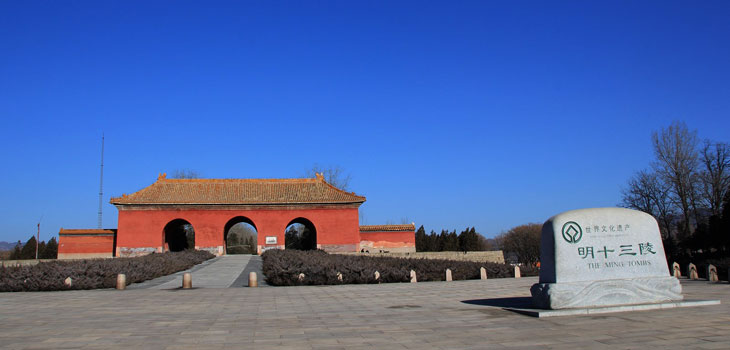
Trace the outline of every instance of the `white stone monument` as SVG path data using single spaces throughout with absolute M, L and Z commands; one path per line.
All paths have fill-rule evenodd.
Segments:
M 541 243 L 541 265 L 539 282 L 531 287 L 533 303 L 536 307 L 545 309 L 589 308 L 623 305 L 649 304 L 683 300 L 681 286 L 677 278 L 670 275 L 658 225 L 653 217 L 643 212 L 620 208 L 596 208 L 575 210 L 562 213 L 551 218 L 543 225 Z

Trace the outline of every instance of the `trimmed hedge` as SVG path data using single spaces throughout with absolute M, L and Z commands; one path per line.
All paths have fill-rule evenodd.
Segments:
M 428 259 L 412 259 L 402 258 L 358 256 L 330 254 L 320 250 L 314 251 L 282 250 L 269 250 L 262 254 L 263 264 L 263 272 L 269 285 L 280 286 L 354 284 L 410 282 L 410 270 L 416 270 L 418 281 L 444 281 L 446 268 L 452 270 L 453 280 L 480 279 L 480 267 L 484 267 L 487 271 L 488 278 L 497 278 L 514 277 L 514 267 L 508 264 Z M 538 270 L 534 268 L 521 267 L 522 276 L 534 276 L 538 274 Z M 374 275 L 375 270 L 380 273 L 380 280 L 376 281 Z M 300 273 L 305 273 L 305 278 L 300 282 L 298 278 Z M 337 272 L 342 273 L 342 281 L 337 280 Z
M 180 252 L 155 253 L 139 257 L 127 258 L 99 259 L 42 262 L 32 266 L 10 267 L 0 267 L 0 292 L 42 291 L 112 288 L 116 287 L 116 274 L 125 273 L 128 284 L 140 282 L 181 271 L 214 257 L 211 252 L 188 250 Z M 72 285 L 68 286 L 63 283 L 69 276 L 72 280 Z

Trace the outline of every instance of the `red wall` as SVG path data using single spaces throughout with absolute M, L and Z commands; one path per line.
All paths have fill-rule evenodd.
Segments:
M 65 259 L 88 258 L 112 257 L 114 243 L 114 239 L 113 235 L 101 236 L 90 236 L 82 235 L 78 236 L 68 235 L 59 235 L 58 259 Z
M 117 256 L 133 255 L 154 251 L 162 251 L 164 244 L 164 227 L 172 220 L 183 219 L 192 224 L 195 232 L 195 245 L 200 249 L 217 250 L 220 255 L 224 246 L 224 227 L 233 217 L 244 216 L 251 220 L 256 227 L 258 234 L 258 246 L 265 246 L 265 236 L 277 236 L 277 246 L 283 248 L 286 227 L 292 220 L 302 217 L 312 222 L 316 229 L 318 246 L 325 250 L 336 251 L 359 251 L 360 237 L 357 208 L 333 208 L 277 208 L 230 210 L 186 209 L 175 210 L 165 209 L 132 210 L 120 208 L 119 213 L 117 237 Z
M 381 249 L 397 251 L 411 251 L 415 252 L 415 231 L 369 231 L 360 233 L 362 245 L 370 247 L 374 249 Z

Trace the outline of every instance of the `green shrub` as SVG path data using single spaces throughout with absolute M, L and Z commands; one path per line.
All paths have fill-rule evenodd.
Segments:
M 99 259 L 42 262 L 35 265 L 16 267 L 0 267 L 0 292 L 33 291 L 46 291 L 80 289 L 113 288 L 116 284 L 116 275 L 123 272 L 127 278 L 127 283 L 136 283 L 181 271 L 214 257 L 214 255 L 206 251 L 187 250 L 179 252 L 155 253 L 145 256 L 129 258 Z M 63 283 L 69 276 L 72 280 L 72 285 L 68 286 Z
M 495 278 L 514 277 L 514 268 L 507 264 L 428 259 L 415 259 L 328 254 L 322 250 L 312 251 L 286 250 L 269 250 L 262 254 L 263 262 L 263 271 L 268 284 L 276 286 L 354 284 L 406 282 L 410 281 L 410 270 L 416 270 L 418 281 L 445 281 L 445 269 L 452 269 L 453 280 L 480 279 L 480 267 L 485 267 L 489 278 Z M 522 276 L 533 276 L 538 274 L 538 269 L 522 267 Z M 376 281 L 374 275 L 375 270 L 380 273 L 380 280 Z M 337 272 L 342 273 L 342 281 L 337 280 Z M 305 277 L 301 282 L 298 278 L 300 273 L 304 273 Z

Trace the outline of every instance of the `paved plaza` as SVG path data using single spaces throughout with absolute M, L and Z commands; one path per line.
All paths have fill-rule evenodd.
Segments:
M 503 306 L 521 306 L 529 295 L 529 287 L 538 280 L 534 278 L 368 285 L 245 288 L 149 289 L 76 291 L 35 293 L 4 293 L 0 295 L 0 347 L 6 349 L 438 349 L 730 349 L 730 284 L 681 280 L 687 299 L 720 299 L 723 304 L 714 306 L 585 316 L 571 316 L 539 319 L 504 310 Z

